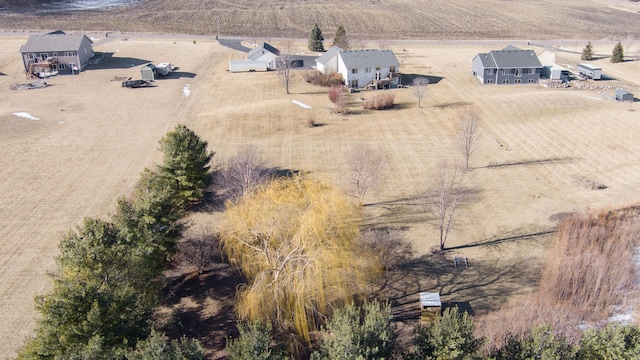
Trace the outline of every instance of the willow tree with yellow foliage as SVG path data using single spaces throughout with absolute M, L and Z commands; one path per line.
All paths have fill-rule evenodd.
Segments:
M 277 179 L 263 186 L 258 192 L 235 203 L 228 202 L 225 221 L 221 231 L 221 245 L 228 259 L 247 279 L 247 284 L 239 289 L 237 308 L 239 318 L 271 321 L 279 330 L 296 332 L 305 342 L 310 343 L 309 331 L 320 326 L 319 322 L 329 314 L 331 308 L 351 301 L 354 295 L 363 291 L 369 277 L 376 274 L 378 267 L 375 261 L 358 252 L 356 242 L 360 212 L 339 190 L 300 174 L 289 178 Z

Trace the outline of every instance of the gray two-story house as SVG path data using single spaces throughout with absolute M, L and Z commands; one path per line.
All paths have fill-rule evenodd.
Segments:
M 533 50 L 523 50 L 513 46 L 509 46 L 501 50 L 493 50 L 486 53 L 478 53 L 472 60 L 472 72 L 474 76 L 477 76 L 482 84 L 525 84 L 538 83 L 542 72 L 542 66 L 537 56 Z
M 23 46 L 19 50 L 22 56 L 25 71 L 29 74 L 35 70 L 33 65 L 37 65 L 41 68 L 45 66 L 51 71 L 63 72 L 80 71 L 89 63 L 89 59 L 94 55 L 93 48 L 93 43 L 86 35 L 80 34 L 68 34 L 61 31 L 56 31 L 51 33 L 40 35 L 31 35 Z

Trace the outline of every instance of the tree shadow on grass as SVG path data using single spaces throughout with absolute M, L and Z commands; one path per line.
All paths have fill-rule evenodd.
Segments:
M 213 354 L 219 355 L 225 348 L 227 336 L 233 337 L 237 336 L 235 308 L 236 294 L 236 288 L 246 280 L 227 264 L 217 263 L 208 270 L 200 274 L 196 273 L 182 273 L 169 279 L 167 295 L 162 307 L 169 309 L 169 319 L 163 329 L 169 337 L 175 339 L 184 336 L 198 339 L 206 350 L 210 359 Z
M 420 322 L 420 313 L 419 296 L 420 292 L 435 292 L 440 294 L 443 308 L 455 306 L 473 315 L 486 313 L 500 306 L 510 296 L 522 293 L 523 289 L 535 287 L 539 281 L 542 265 L 536 262 L 530 262 L 525 259 L 501 258 L 499 249 L 496 249 L 496 258 L 483 260 L 469 259 L 469 267 L 461 266 L 454 267 L 454 258 L 461 248 L 449 249 L 418 257 L 385 274 L 377 283 L 372 295 L 382 300 L 386 299 L 391 303 L 394 320 L 403 345 L 410 346 L 413 332 Z M 503 244 L 509 241 L 525 241 L 536 242 L 545 240 L 547 235 L 534 236 L 530 234 L 520 237 L 511 234 L 503 239 Z M 495 246 L 490 242 L 483 242 L 474 246 Z M 513 232 L 525 232 L 520 229 Z

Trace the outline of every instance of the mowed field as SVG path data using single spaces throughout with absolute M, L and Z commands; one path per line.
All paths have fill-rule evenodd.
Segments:
M 419 39 L 560 39 L 622 40 L 640 35 L 637 25 L 640 14 L 640 3 L 623 0 L 547 0 L 525 1 L 481 0 L 474 1 L 460 0 L 352 0 L 347 2 L 338 0 L 274 0 L 266 1 L 244 0 L 141 0 L 128 7 L 109 10 L 91 11 L 42 11 L 41 6 L 15 12 L 0 12 L 0 29 L 49 29 L 168 33 L 234 36 L 249 36 L 305 38 L 315 23 L 319 24 L 327 39 L 331 38 L 339 25 L 344 25 L 348 34 L 354 38 Z
M 10 358 L 33 329 L 37 315 L 33 309 L 33 297 L 48 290 L 59 236 L 89 216 L 105 217 L 114 208 L 117 197 L 129 194 L 142 170 L 161 160 L 156 142 L 178 123 L 185 123 L 207 141 L 220 162 L 248 144 L 258 147 L 273 168 L 308 171 L 309 175 L 338 186 L 342 185 L 345 154 L 354 143 L 368 143 L 389 154 L 389 181 L 386 187 L 366 198 L 364 226 L 400 228 L 415 246 L 419 272 L 392 281 L 385 293 L 407 304 L 417 301 L 415 290 L 440 290 L 445 301 L 468 301 L 478 314 L 486 313 L 513 295 L 533 288 L 558 214 L 602 207 L 617 207 L 637 203 L 640 184 L 640 110 L 637 103 L 618 104 L 605 98 L 613 92 L 547 88 L 536 85 L 506 86 L 481 86 L 471 74 L 470 61 L 474 54 L 514 44 L 527 48 L 526 42 L 494 42 L 434 44 L 417 43 L 390 44 L 402 63 L 402 72 L 408 75 L 427 75 L 433 79 L 420 109 L 409 89 L 394 89 L 396 109 L 375 112 L 362 110 L 361 101 L 374 93 L 366 91 L 350 95 L 351 114 L 330 116 L 327 108 L 331 106 L 325 89 L 308 85 L 297 71 L 288 96 L 273 73 L 228 73 L 227 61 L 245 56 L 213 41 L 185 38 L 145 38 L 109 36 L 110 40 L 94 49 L 108 54 L 102 62 L 75 76 L 58 76 L 47 81 L 52 85 L 46 89 L 11 91 L 9 85 L 25 81 L 18 49 L 26 37 L 2 37 L 0 48 L 0 209 L 0 358 Z M 463 161 L 455 148 L 456 114 L 473 103 L 483 108 L 483 120 L 478 150 L 471 160 L 471 194 L 447 245 L 452 248 L 436 261 L 430 253 L 437 244 L 437 233 L 418 197 L 426 191 L 440 160 Z M 124 76 L 138 78 L 141 65 L 147 62 L 170 62 L 180 67 L 170 78 L 158 80 L 152 88 L 124 89 L 114 77 Z M 640 62 L 610 64 L 607 59 L 596 61 L 612 79 L 604 83 L 640 93 Z M 195 213 L 193 224 L 220 224 L 222 213 Z M 455 255 L 469 257 L 472 267 L 461 272 L 447 263 Z M 579 55 L 556 53 L 556 63 L 569 67 L 579 63 Z M 210 317 L 217 305 L 203 300 L 201 312 Z M 596 52 L 609 53 L 613 43 L 597 46 Z M 310 116 L 319 124 L 311 129 L 304 125 Z M 16 116 L 15 112 L 26 112 L 39 121 Z M 303 53 L 306 43 L 296 43 L 294 51 Z M 292 99 L 310 105 L 311 110 L 295 105 Z M 558 45 L 573 50 L 573 43 Z M 594 190 L 594 183 L 607 189 Z

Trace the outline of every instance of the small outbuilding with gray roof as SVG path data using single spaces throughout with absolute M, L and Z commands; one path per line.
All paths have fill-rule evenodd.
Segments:
M 349 88 L 359 88 L 363 87 L 380 88 L 388 88 L 397 86 L 399 83 L 399 62 L 393 52 L 389 50 L 366 49 L 364 50 L 344 50 L 338 47 L 333 47 L 316 59 L 316 66 L 317 70 L 324 74 L 339 73 L 342 75 L 343 81 Z
M 33 68 L 33 64 L 46 62 L 50 62 L 52 71 L 64 72 L 79 71 L 83 70 L 88 63 L 90 58 L 94 55 L 93 48 L 93 43 L 85 34 L 68 34 L 58 30 L 51 33 L 39 35 L 31 35 L 23 46 L 19 50 L 22 55 L 24 68 L 26 72 Z
M 618 101 L 626 101 L 633 102 L 634 100 L 634 95 L 631 93 L 627 91 L 622 89 L 619 89 L 615 91 L 615 99 Z
M 501 50 L 493 50 L 486 53 L 478 53 L 472 60 L 472 71 L 473 75 L 478 77 L 482 84 L 509 84 L 538 83 L 542 72 L 542 64 L 533 50 L 523 50 L 513 46 L 509 46 Z
M 262 43 L 261 45 L 253 49 L 249 52 L 247 56 L 247 60 L 251 61 L 255 61 L 266 62 L 268 70 L 272 70 L 277 68 L 277 62 L 280 56 L 280 51 L 274 47 L 267 43 Z

